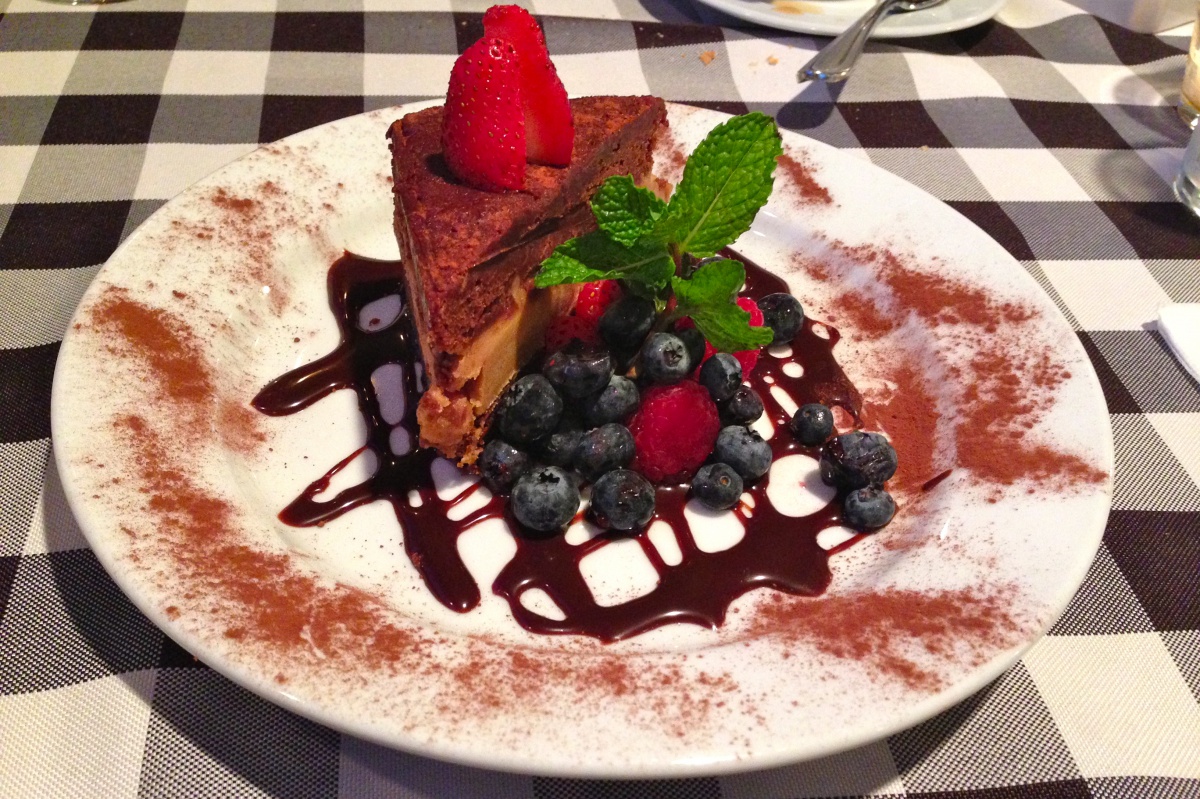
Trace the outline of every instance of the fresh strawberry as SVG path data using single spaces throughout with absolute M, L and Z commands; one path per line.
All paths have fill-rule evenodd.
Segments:
M 526 140 L 525 117 L 522 108 L 517 50 L 509 42 L 493 37 L 485 37 L 466 49 L 456 62 L 451 73 L 444 113 L 442 133 L 443 152 L 450 169 L 458 178 L 475 187 L 491 191 L 523 188 L 526 162 Z
M 596 325 L 576 316 L 568 315 L 554 318 L 548 326 L 545 338 L 545 349 L 547 353 L 553 353 L 565 347 L 574 338 L 588 344 L 595 344 L 599 342 Z
M 526 154 L 530 162 L 564 167 L 570 163 L 574 138 L 573 122 L 566 91 L 549 56 L 542 30 L 528 12 L 516 5 L 497 5 L 488 9 L 483 18 L 485 36 L 500 38 L 512 43 L 518 55 L 520 64 L 520 89 L 526 125 Z
M 579 291 L 574 310 L 574 315 L 584 319 L 593 325 L 598 325 L 600 318 L 609 305 L 621 296 L 621 290 L 619 284 L 614 280 L 603 280 L 584 284 Z

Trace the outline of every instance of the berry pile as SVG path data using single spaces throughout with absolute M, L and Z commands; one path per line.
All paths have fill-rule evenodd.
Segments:
M 750 426 L 764 414 L 763 400 L 744 382 L 761 352 L 717 353 L 686 317 L 673 323 L 659 314 L 653 301 L 623 291 L 614 280 L 583 285 L 574 311 L 551 324 L 542 371 L 522 376 L 507 389 L 493 413 L 493 435 L 477 462 L 485 483 L 496 493 L 508 494 L 511 514 L 527 529 L 549 533 L 564 529 L 575 517 L 582 502 L 580 487 L 591 484 L 588 518 L 602 529 L 637 532 L 650 523 L 655 513 L 656 484 L 690 484 L 692 497 L 714 510 L 730 509 L 738 504 L 746 485 L 763 477 L 771 467 L 773 449 Z M 882 486 L 896 470 L 896 453 L 881 434 L 856 431 L 835 437 L 832 410 L 815 404 L 799 408 L 788 428 L 802 446 L 821 447 L 821 477 L 843 496 L 843 520 L 853 528 L 867 532 L 885 525 L 895 512 L 895 503 Z M 740 297 L 739 304 L 751 314 L 751 325 L 770 327 L 775 342 L 791 341 L 804 321 L 801 306 L 790 294 L 772 294 L 756 302 Z

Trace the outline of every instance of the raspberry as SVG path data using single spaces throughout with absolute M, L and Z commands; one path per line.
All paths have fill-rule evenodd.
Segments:
M 739 306 L 750 314 L 749 324 L 753 327 L 761 327 L 764 323 L 764 317 L 762 312 L 754 301 L 747 297 L 739 297 L 736 301 Z M 760 350 L 747 350 L 732 353 L 742 366 L 743 375 L 748 377 L 756 366 L 761 352 Z M 684 317 L 676 323 L 676 329 L 685 329 L 694 327 L 694 322 L 689 318 Z M 716 351 L 712 346 L 706 342 L 705 349 L 701 364 L 709 359 Z M 693 372 L 693 376 L 697 376 L 699 367 Z
M 595 324 L 589 322 L 576 316 L 568 316 L 554 318 L 548 326 L 545 338 L 545 348 L 547 352 L 553 353 L 562 349 L 574 339 L 578 339 L 587 344 L 597 344 L 599 340 Z
M 688 480 L 705 461 L 711 452 L 720 428 L 718 411 L 707 390 L 692 380 L 684 380 L 674 384 L 653 386 L 644 392 L 641 405 L 630 420 L 629 429 L 633 434 L 636 453 L 632 467 L 653 482 L 662 483 Z
M 764 323 L 764 315 L 754 300 L 748 297 L 740 297 L 735 301 L 738 306 L 749 313 L 750 317 L 750 326 L 755 327 L 761 327 Z
M 598 324 L 600 318 L 609 305 L 621 296 L 621 290 L 618 283 L 613 279 L 584 284 L 580 289 L 574 310 L 574 315 L 587 321 L 594 326 Z

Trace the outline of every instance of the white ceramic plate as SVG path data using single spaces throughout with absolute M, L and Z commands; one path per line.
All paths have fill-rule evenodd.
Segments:
M 874 0 L 731 0 L 699 0 L 704 4 L 735 17 L 766 26 L 786 30 L 828 36 L 837 36 L 876 4 Z M 1005 4 L 1006 0 L 949 0 L 941 5 L 915 12 L 891 14 L 880 23 L 871 38 L 902 38 L 932 35 L 962 30 L 992 18 Z
M 326 296 L 325 272 L 344 249 L 376 257 L 395 257 L 386 128 L 402 111 L 392 108 L 331 123 L 263 148 L 205 179 L 163 207 L 124 243 L 98 275 L 63 342 L 52 397 L 54 447 L 69 501 L 100 561 L 140 609 L 178 642 L 221 673 L 271 701 L 341 730 L 410 751 L 485 767 L 558 775 L 682 776 L 757 768 L 833 753 L 906 728 L 956 703 L 995 678 L 1041 635 L 1068 603 L 1096 552 L 1109 506 L 1112 451 L 1105 404 L 1082 347 L 1040 288 L 999 245 L 947 206 L 873 165 L 792 133 L 783 135 L 792 168 L 781 170 L 774 197 L 738 246 L 748 257 L 784 275 L 814 318 L 834 318 L 845 337 L 836 352 L 906 459 L 933 459 L 899 491 L 902 512 L 886 530 L 832 557 L 832 588 L 819 600 L 790 599 L 764 589 L 742 597 L 718 631 L 677 624 L 612 646 L 584 638 L 531 635 L 512 621 L 507 604 L 486 590 L 513 544 L 499 520 L 463 536 L 463 553 L 483 588 L 484 601 L 469 614 L 451 613 L 432 599 L 404 554 L 396 518 L 384 502 L 360 508 L 320 528 L 296 529 L 278 522 L 279 509 L 362 443 L 363 428 L 351 392 L 341 391 L 292 417 L 265 418 L 246 403 L 269 379 L 332 350 L 338 339 Z M 969 438 L 992 413 L 968 392 L 976 368 L 1001 351 L 1018 389 L 1020 440 Z M 1104 472 L 1100 478 L 1072 482 L 1058 473 L 1005 485 L 994 475 L 1036 444 Z M 676 179 L 680 148 L 690 149 L 723 115 L 671 105 L 672 138 L 657 155 L 660 173 Z M 637 591 L 637 546 L 604 573 L 596 591 Z M 928 298 L 951 286 L 940 321 L 909 314 L 896 298 Z M 873 307 L 905 323 L 881 338 L 859 328 Z M 829 202 L 814 201 L 796 175 L 811 177 L 830 192 Z M 913 485 L 952 465 L 950 478 L 924 493 Z M 692 530 L 715 546 L 722 524 L 708 520 Z M 905 410 L 926 427 L 915 433 L 892 422 Z M 914 385 L 929 395 L 914 407 Z

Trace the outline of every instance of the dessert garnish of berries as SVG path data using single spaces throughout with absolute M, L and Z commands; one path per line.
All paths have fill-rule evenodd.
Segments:
M 524 185 L 527 162 L 562 167 L 570 163 L 574 139 L 572 114 L 565 89 L 551 61 L 541 29 L 529 13 L 514 4 L 490 7 L 483 16 L 484 36 L 464 51 L 452 68 L 443 115 L 442 140 L 444 158 L 455 176 L 469 185 L 488 191 L 520 190 Z
M 548 534 L 571 524 L 583 502 L 581 488 L 591 485 L 587 517 L 604 530 L 638 532 L 654 519 L 656 486 L 688 485 L 693 498 L 717 511 L 737 507 L 746 486 L 766 476 L 772 464 L 773 450 L 751 426 L 764 414 L 763 401 L 747 383 L 765 346 L 793 341 L 805 320 L 800 302 L 788 293 L 776 293 L 755 300 L 741 295 L 746 270 L 739 261 L 716 254 L 746 231 L 770 193 L 781 142 L 773 119 L 754 112 L 718 125 L 694 151 L 672 196 L 666 202 L 624 176 L 609 178 L 591 199 L 598 230 L 560 245 L 542 265 L 534 285 L 582 284 L 573 311 L 550 322 L 541 370 L 518 378 L 503 394 L 493 414 L 492 437 L 477 462 L 484 480 L 495 493 L 508 494 L 510 514 L 526 529 Z M 840 490 L 843 523 L 862 532 L 876 530 L 891 520 L 897 506 L 883 486 L 897 468 L 896 452 L 881 434 L 856 430 L 836 437 L 831 408 L 813 403 L 799 407 L 787 427 L 803 446 L 820 448 L 821 479 Z

